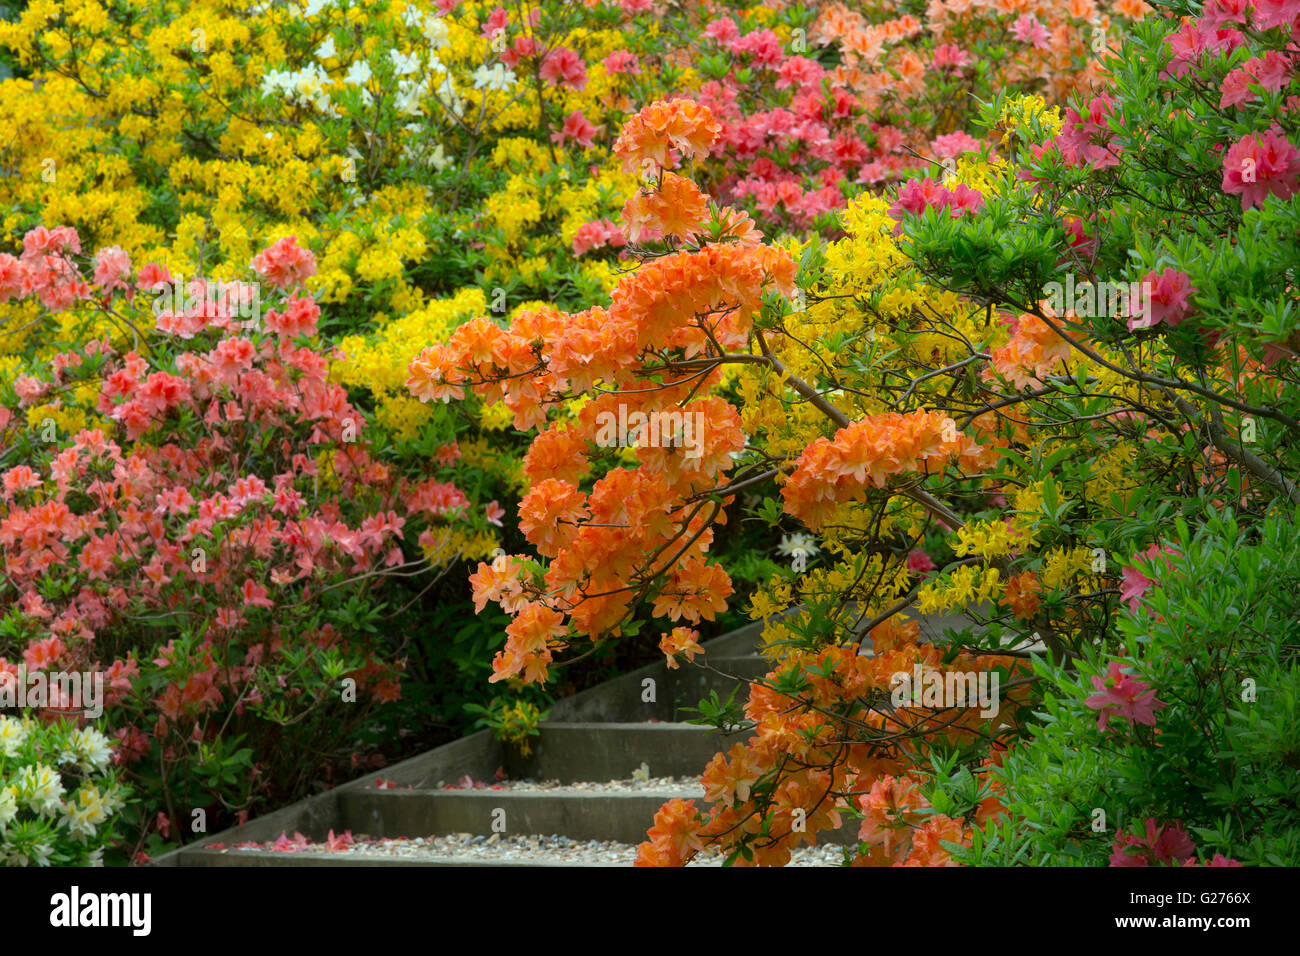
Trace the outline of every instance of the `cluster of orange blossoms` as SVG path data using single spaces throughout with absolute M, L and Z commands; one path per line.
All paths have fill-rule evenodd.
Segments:
M 692 181 L 672 173 L 664 173 L 657 189 L 643 190 L 628 200 L 623 209 L 623 217 L 627 225 L 627 235 L 632 242 L 638 242 L 645 236 L 658 232 L 663 236 L 670 236 L 684 240 L 693 239 L 699 232 L 708 215 L 708 198 Z
M 679 98 L 651 103 L 627 121 L 613 149 L 615 155 L 623 160 L 625 171 L 639 173 L 675 168 L 680 160 L 691 160 L 705 157 L 721 132 L 721 125 L 707 107 L 689 99 Z
M 822 527 L 841 503 L 859 498 L 868 485 L 883 489 L 889 477 L 910 471 L 926 472 L 955 460 L 967 471 L 979 471 L 997 462 L 991 447 L 981 445 L 957 429 L 955 421 L 942 413 L 920 410 L 908 413 L 886 413 L 858 420 L 839 430 L 832 439 L 821 437 L 805 448 L 782 492 L 786 510 L 814 530 Z
M 903 774 L 920 752 L 918 739 L 968 741 L 1010 724 L 1015 708 L 1004 704 L 1026 701 L 1023 685 L 1003 694 L 1003 705 L 991 720 L 974 707 L 890 706 L 889 697 L 896 675 L 914 670 L 967 673 L 1019 666 L 1013 657 L 961 655 L 943 666 L 943 649 L 920 641 L 917 622 L 890 619 L 871 631 L 873 655 L 859 654 L 856 646 L 838 646 L 792 656 L 779 671 L 802 670 L 805 682 L 797 699 L 773 690 L 776 672 L 752 686 L 745 716 L 756 724 L 753 738 L 715 756 L 701 777 L 709 810 L 698 810 L 694 801 L 676 800 L 664 805 L 638 851 L 638 866 L 681 866 L 709 843 L 733 850 L 746 845 L 751 858 L 738 857 L 736 863 L 784 866 L 799 843 L 815 845 L 817 833 L 842 827 L 841 812 L 854 800 L 865 815 L 858 835 L 870 848 L 855 861 L 859 865 L 941 865 L 951 860 L 941 841 L 963 843 L 969 839 L 968 823 L 932 813 L 915 783 Z M 1003 809 L 994 795 L 981 804 L 975 820 L 980 824 Z M 875 737 L 860 743 L 846 742 L 852 737 Z
M 1016 322 L 1013 334 L 1005 346 L 992 350 L 990 365 L 982 374 L 987 380 L 997 373 L 1015 385 L 1017 389 L 1043 385 L 1041 379 L 1070 357 L 1072 346 L 1050 326 L 1035 315 L 1022 314 Z
M 524 461 L 524 472 L 533 485 L 520 502 L 520 530 L 547 564 L 544 568 L 519 558 L 497 559 L 471 576 L 477 609 L 494 600 L 514 616 L 506 646 L 494 659 L 493 681 L 516 677 L 541 682 L 569 630 L 595 638 L 617 631 L 634 603 L 656 581 L 667 582 L 654 596 L 652 614 L 675 621 L 714 620 L 734 590 L 724 569 L 706 562 L 714 523 L 725 521 L 724 503 L 690 503 L 725 485 L 725 475 L 747 443 L 736 408 L 711 392 L 721 377 L 716 368 L 673 367 L 674 363 L 747 346 L 754 316 L 770 290 L 793 295 L 796 264 L 785 251 L 764 246 L 752 220 L 733 209 L 715 210 L 709 223 L 707 198 L 688 180 L 665 168 L 706 153 L 721 129 L 708 109 L 688 99 L 651 104 L 628 123 L 615 149 L 628 165 L 644 170 L 654 165 L 653 185 L 628 203 L 630 232 L 693 241 L 707 228 L 708 239 L 650 260 L 620 281 L 609 304 L 570 315 L 548 308 L 520 313 L 506 329 L 484 316 L 461 325 L 444 344 L 427 348 L 411 363 L 407 387 L 424 401 L 463 399 L 467 387 L 488 402 L 502 402 L 513 411 L 515 428 L 540 428 Z M 639 467 L 612 469 L 584 492 L 581 488 L 602 448 L 635 447 Z M 548 422 L 548 411 L 576 395 L 595 393 L 571 420 Z M 677 628 L 665 646 L 665 655 L 697 653 L 687 629 Z

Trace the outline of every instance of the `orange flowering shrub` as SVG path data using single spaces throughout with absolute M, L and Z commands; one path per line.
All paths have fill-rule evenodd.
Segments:
M 640 266 L 616 285 L 609 304 L 569 315 L 547 309 L 524 312 L 505 328 L 483 318 L 462 325 L 445 344 L 430 345 L 412 362 L 408 386 L 420 399 L 449 401 L 471 392 L 508 406 L 519 429 L 537 429 L 523 469 L 531 484 L 519 504 L 519 527 L 536 554 L 500 556 L 470 577 L 477 610 L 495 602 L 511 617 L 506 645 L 494 658 L 492 681 L 545 682 L 556 657 L 578 643 L 636 634 L 645 618 L 666 622 L 659 646 L 673 668 L 701 653 L 695 625 L 725 611 L 734 586 L 725 568 L 708 560 L 715 527 L 725 522 L 735 487 L 778 478 L 786 511 L 814 531 L 867 505 L 872 493 L 902 494 L 925 514 L 959 526 L 962 519 L 916 484 L 928 476 L 990 468 L 1007 439 L 987 416 L 968 434 L 950 414 L 923 409 L 847 417 L 786 367 L 798 338 L 780 320 L 799 294 L 799 264 L 784 247 L 767 244 L 748 216 L 713 203 L 685 176 L 668 169 L 708 149 L 716 127 L 707 108 L 677 100 L 650 106 L 627 124 L 615 151 L 646 174 L 643 190 L 624 209 L 630 234 L 638 237 Z M 934 742 L 968 748 L 995 730 L 1015 726 L 1014 708 L 998 717 L 974 707 L 953 708 L 922 689 L 937 681 L 998 679 L 1017 670 L 1017 659 L 999 654 L 950 653 L 921 638 L 917 623 L 885 617 L 870 630 L 871 655 L 840 639 L 792 650 L 752 692 L 744 710 L 756 736 L 716 757 L 703 774 L 708 811 L 687 800 L 666 804 L 641 851 L 640 863 L 683 864 L 707 844 L 722 844 L 736 860 L 781 865 L 796 845 L 845 824 L 845 811 L 885 773 L 900 778 Z M 786 383 L 835 427 L 797 452 L 762 451 L 733 400 L 735 374 L 753 368 Z M 941 840 L 960 837 L 965 823 L 935 812 L 913 839 L 892 845 L 887 858 L 928 863 L 942 859 Z M 906 562 L 892 562 L 878 571 L 894 579 Z M 900 674 L 917 685 L 900 699 Z M 1005 699 L 1024 700 L 1016 688 Z
M 727 572 L 707 560 L 714 521 L 723 521 L 726 501 L 715 497 L 746 441 L 737 409 L 715 392 L 720 376 L 708 363 L 723 349 L 745 347 L 766 293 L 792 293 L 795 264 L 784 252 L 758 244 L 748 218 L 719 210 L 704 224 L 705 198 L 691 182 L 662 168 L 706 151 L 717 132 L 708 110 L 684 99 L 647 107 L 622 133 L 615 150 L 630 163 L 654 165 L 654 186 L 628 204 L 629 228 L 637 234 L 649 228 L 665 237 L 667 248 L 617 284 L 609 308 L 596 307 L 570 316 L 553 310 L 525 311 L 504 329 L 484 317 L 459 327 L 446 344 L 427 348 L 412 362 L 408 387 L 423 400 L 460 398 L 466 388 L 512 409 L 517 429 L 542 428 L 525 460 L 525 474 L 534 482 L 519 504 L 520 530 L 545 563 L 518 558 L 481 565 L 472 579 L 477 607 L 494 600 L 515 617 L 493 665 L 493 682 L 518 676 L 544 682 L 554 652 L 568 645 L 570 632 L 594 638 L 621 633 L 633 620 L 638 603 L 652 598 L 651 617 L 691 623 L 714 619 L 733 590 Z M 635 447 L 637 468 L 608 467 L 606 448 Z M 550 414 L 579 394 L 591 398 L 576 415 L 551 421 Z M 665 654 L 689 652 L 691 643 L 678 628 L 666 639 Z

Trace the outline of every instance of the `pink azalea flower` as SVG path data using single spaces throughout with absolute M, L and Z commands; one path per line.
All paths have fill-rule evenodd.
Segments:
M 1195 845 L 1179 820 L 1171 824 L 1160 825 L 1153 818 L 1145 820 L 1145 834 L 1130 834 L 1121 832 L 1116 836 L 1110 861 L 1111 867 L 1137 867 L 1181 865 L 1188 861 L 1194 862 Z
M 937 137 L 932 141 L 931 148 L 935 156 L 939 158 L 954 158 L 964 153 L 973 152 L 978 152 L 980 148 L 980 141 L 963 131 L 957 131 L 952 133 Z
M 1265 30 L 1275 27 L 1290 27 L 1300 14 L 1300 0 L 1256 0 L 1254 22 L 1256 29 Z
M 253 269 L 271 286 L 286 289 L 297 285 L 314 274 L 316 270 L 316 263 L 313 253 L 298 246 L 294 236 L 289 236 L 278 241 L 272 246 L 255 257 L 252 262 Z
M 1156 581 L 1144 574 L 1138 567 L 1125 566 L 1122 572 L 1123 582 L 1121 590 L 1121 600 L 1129 600 L 1131 612 L 1136 613 L 1139 601 Z M 1135 561 L 1141 557 L 1153 562 L 1161 553 L 1176 555 L 1180 553 L 1166 545 L 1163 549 L 1157 545 L 1153 545 L 1144 552 L 1132 556 Z
M 93 276 L 94 283 L 107 293 L 118 288 L 126 288 L 131 271 L 130 255 L 117 246 L 99 249 L 96 255 Z
M 332 851 L 339 851 L 354 844 L 354 839 L 350 829 L 336 837 L 331 827 L 324 845 L 327 850 Z
M 1012 35 L 1018 40 L 1039 49 L 1049 49 L 1049 35 L 1045 27 L 1037 17 L 1027 14 L 1019 17 L 1012 26 Z
M 1249 9 L 1255 5 L 1254 0 L 1207 0 L 1198 22 L 1201 27 L 1207 30 L 1215 30 L 1229 23 L 1245 25 L 1248 19 Z
M 775 88 L 779 90 L 794 88 L 819 87 L 821 79 L 825 72 L 824 68 L 815 61 L 803 56 L 790 56 L 780 67 Z
M 508 23 L 508 15 L 506 10 L 501 7 L 497 7 L 490 15 L 484 24 L 481 29 L 481 35 L 486 38 L 490 38 L 497 32 L 505 29 Z
M 241 590 L 245 607 L 258 607 L 271 608 L 275 605 L 268 599 L 268 589 L 249 578 L 245 580 Z
M 740 37 L 740 31 L 732 17 L 723 17 L 711 22 L 704 31 L 704 36 L 724 44 L 731 43 Z
M 624 74 L 637 76 L 640 72 L 640 64 L 637 55 L 627 50 L 617 50 L 606 56 L 602 62 L 608 74 L 613 75 Z
M 1149 685 L 1121 671 L 1119 662 L 1111 660 L 1106 678 L 1096 675 L 1091 678 L 1094 688 L 1099 692 L 1085 699 L 1086 706 L 1099 711 L 1098 730 L 1104 733 L 1112 716 L 1120 716 L 1135 724 L 1156 726 L 1154 711 L 1165 708 L 1167 704 L 1155 698 L 1155 691 Z
M 560 131 L 551 134 L 551 140 L 556 143 L 562 145 L 569 139 L 576 141 L 580 146 L 591 147 L 595 136 L 599 131 L 580 111 L 576 110 L 567 115 Z
M 502 526 L 501 518 L 505 515 L 505 511 L 496 500 L 491 500 L 485 507 L 485 512 L 487 520 L 498 527 Z
M 952 44 L 941 44 L 934 49 L 933 67 L 938 71 L 959 72 L 971 63 L 971 56 L 959 46 Z
M 1251 100 L 1255 95 L 1249 86 L 1257 85 L 1270 92 L 1275 92 L 1284 88 L 1289 81 L 1291 70 L 1290 60 L 1278 51 L 1270 50 L 1264 56 L 1252 58 L 1227 74 L 1221 87 L 1220 109 Z
M 539 74 L 551 86 L 566 85 L 578 91 L 584 90 L 587 82 L 585 63 L 577 53 L 567 48 L 558 48 L 550 51 L 543 59 Z
M 1275 123 L 1261 138 L 1249 133 L 1229 148 L 1223 159 L 1223 176 L 1221 187 L 1226 194 L 1240 194 L 1243 211 L 1262 204 L 1268 196 L 1273 195 L 1287 200 L 1297 192 L 1297 181 L 1300 177 L 1300 151 L 1284 137 Z
M 1108 142 L 1111 135 L 1108 122 L 1113 112 L 1113 98 L 1104 95 L 1095 97 L 1091 100 L 1084 115 L 1072 107 L 1066 109 L 1062 130 L 1055 141 L 1066 161 L 1072 165 L 1090 164 L 1095 169 L 1099 170 L 1118 165 L 1118 157 Z
M 1190 277 L 1184 272 L 1166 268 L 1161 274 L 1153 271 L 1145 275 L 1142 282 L 1151 288 L 1150 310 L 1148 315 L 1129 317 L 1127 324 L 1128 330 L 1151 328 L 1163 322 L 1170 327 L 1177 327 L 1190 311 L 1189 295 L 1197 290 L 1190 282 Z
M 606 241 L 606 231 L 602 222 L 598 220 L 586 223 L 577 230 L 572 241 L 572 247 L 575 256 L 581 256 L 593 249 L 604 245 Z
M 914 548 L 909 553 L 907 561 L 907 565 L 910 572 L 917 575 L 921 575 L 935 570 L 936 566 L 928 554 L 922 548 Z

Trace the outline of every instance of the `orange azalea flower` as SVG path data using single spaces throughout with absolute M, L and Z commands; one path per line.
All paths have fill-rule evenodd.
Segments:
M 524 458 L 523 471 L 526 477 L 535 484 L 550 478 L 558 478 L 575 486 L 591 472 L 587 438 L 571 423 L 556 423 L 552 424 L 534 438 Z
M 464 391 L 456 383 L 464 381 L 464 377 L 451 360 L 451 354 L 445 346 L 438 345 L 425 348 L 409 365 L 410 376 L 404 383 L 416 398 L 422 401 L 449 401 L 453 398 L 459 400 L 464 397 Z
M 718 341 L 725 348 L 741 348 L 747 344 L 752 315 L 760 308 L 763 294 L 770 287 L 792 296 L 797 265 L 784 250 L 764 247 L 748 248 L 733 244 L 712 244 L 697 252 L 681 252 L 652 260 L 619 283 L 612 296 L 611 316 L 616 323 L 628 322 L 636 327 L 636 349 L 660 345 L 693 318 L 709 322 Z
M 720 133 L 721 127 L 707 107 L 685 98 L 671 100 L 651 103 L 627 121 L 614 147 L 614 154 L 622 159 L 626 171 L 639 173 L 651 162 L 664 170 L 674 165 L 669 150 L 674 150 L 685 160 L 705 157 Z
M 915 645 L 920 637 L 919 625 L 917 621 L 895 615 L 873 628 L 870 633 L 873 649 L 878 654 L 901 647 Z
M 670 633 L 661 638 L 659 645 L 660 650 L 666 655 L 668 669 L 675 669 L 679 667 L 675 656 L 682 653 L 688 661 L 693 661 L 696 654 L 702 654 L 703 650 L 698 641 L 698 631 L 685 627 L 676 627 Z
M 720 240 L 734 239 L 739 245 L 747 247 L 755 247 L 761 244 L 763 240 L 763 234 L 757 228 L 752 218 L 746 213 L 729 206 L 718 209 L 716 216 L 717 221 L 721 227 Z
M 655 597 L 652 614 L 657 617 L 667 616 L 674 621 L 684 618 L 692 623 L 697 623 L 701 618 L 711 621 L 715 619 L 715 613 L 727 610 L 726 600 L 734 592 L 729 575 L 721 566 L 705 564 L 700 558 L 690 557 L 671 575 L 667 586 Z
M 462 325 L 455 330 L 447 344 L 448 349 L 460 357 L 465 367 L 475 367 L 483 365 L 506 367 L 510 335 L 487 317 L 478 317 Z
M 869 485 L 883 488 L 889 476 L 912 470 L 928 470 L 931 463 L 939 463 L 956 455 L 980 458 L 978 450 L 957 428 L 952 419 L 940 413 L 921 410 L 905 414 L 890 413 L 864 418 L 838 431 L 833 439 L 819 438 L 804 450 L 782 491 L 786 510 L 814 530 L 821 526 L 838 503 L 854 499 Z
M 1142 0 L 1117 0 L 1115 7 L 1115 11 L 1121 15 L 1134 20 L 1140 20 L 1147 14 L 1151 12 L 1153 8 Z
M 480 562 L 475 573 L 469 579 L 471 584 L 476 614 L 481 613 L 489 601 L 501 604 L 509 612 L 517 609 L 512 605 L 514 601 L 522 592 L 522 586 L 519 580 L 523 568 L 521 559 L 512 556 L 502 555 L 494 559 L 491 565 Z
M 1019 389 L 1042 384 L 1040 378 L 1050 373 L 1060 363 L 1068 359 L 1072 346 L 1053 329 L 1036 316 L 1025 314 L 1019 318 L 1015 333 L 1004 347 L 992 349 L 990 367 L 982 375 L 989 379 L 994 371 L 1010 381 Z
M 970 837 L 961 821 L 952 819 L 942 814 L 936 814 L 930 818 L 913 833 L 912 848 L 903 866 L 956 866 L 949 851 L 941 845 L 941 841 L 969 845 Z
M 859 839 L 870 844 L 884 845 L 887 853 L 896 853 L 901 845 L 906 848 L 909 827 L 916 818 L 916 811 L 929 805 L 912 778 L 886 775 L 875 779 L 869 792 L 858 797 L 859 807 L 865 815 L 859 831 Z
M 738 801 L 742 802 L 748 801 L 752 785 L 762 776 L 765 770 L 755 759 L 756 755 L 744 744 L 737 742 L 727 754 L 717 753 L 706 767 L 700 779 L 705 791 L 705 799 L 712 803 L 721 803 L 729 808 Z
M 623 217 L 628 227 L 628 238 L 637 243 L 647 231 L 657 231 L 664 235 L 689 240 L 698 234 L 708 214 L 708 199 L 691 180 L 672 173 L 664 173 L 656 190 L 642 190 L 628 200 L 623 209 Z
M 535 484 L 522 499 L 519 506 L 519 529 L 541 554 L 551 558 L 574 537 L 575 529 L 571 526 L 587 516 L 586 496 L 571 483 L 551 478 Z
M 654 824 L 647 833 L 650 841 L 640 844 L 634 866 L 681 866 L 705 846 L 700 834 L 701 822 L 693 800 L 674 798 L 662 806 L 656 814 Z
M 1010 578 L 1007 584 L 1004 595 L 1000 602 L 1011 608 L 1016 617 L 1022 620 L 1027 620 L 1033 617 L 1040 605 L 1041 584 L 1032 570 Z
M 549 664 L 552 660 L 550 645 L 566 633 L 564 615 L 538 602 L 528 602 L 506 629 L 507 645 L 495 655 L 493 662 L 493 675 L 488 679 L 490 683 L 517 676 L 522 672 L 524 681 L 545 683 Z
M 549 369 L 559 385 L 577 391 L 590 391 L 597 381 L 612 381 L 635 364 L 637 349 L 637 328 L 626 313 L 618 315 L 597 307 L 567 316 L 563 327 L 547 345 L 546 357 Z

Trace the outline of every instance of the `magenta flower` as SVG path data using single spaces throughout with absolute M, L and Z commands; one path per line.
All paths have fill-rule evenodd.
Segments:
M 922 548 L 915 548 L 910 551 L 907 561 L 907 565 L 910 572 L 919 575 L 927 573 L 935 570 L 936 566 L 927 553 Z
M 1132 316 L 1127 322 L 1128 330 L 1150 328 L 1163 322 L 1170 327 L 1177 327 L 1192 309 L 1187 298 L 1198 289 L 1191 285 L 1190 277 L 1184 272 L 1166 268 L 1162 273 L 1151 271 L 1143 277 L 1142 284 L 1150 288 L 1150 305 L 1149 314 Z
M 1112 148 L 1108 121 L 1113 114 L 1114 99 L 1104 95 L 1095 97 L 1089 103 L 1086 112 L 1082 114 L 1072 107 L 1066 109 L 1061 133 L 1056 137 L 1055 142 L 1066 162 L 1071 165 L 1090 165 L 1097 170 L 1118 165 L 1117 149 Z
M 1300 172 L 1300 151 L 1284 137 L 1279 127 L 1275 123 L 1261 138 L 1249 133 L 1229 148 L 1223 159 L 1223 176 L 1221 187 L 1226 194 L 1240 194 L 1243 211 L 1262 204 L 1270 194 L 1286 200 L 1296 193 Z
M 1131 612 L 1136 613 L 1139 601 L 1156 582 L 1141 571 L 1138 567 L 1126 566 L 1122 572 L 1121 600 L 1128 600 Z M 1131 556 L 1133 561 L 1143 558 L 1149 562 L 1153 561 L 1162 553 L 1176 555 L 1180 553 L 1168 546 L 1153 545 L 1144 552 Z M 1166 557 L 1165 562 L 1168 567 L 1169 562 Z
M 1145 823 L 1145 835 L 1117 833 L 1109 861 L 1111 867 L 1140 867 L 1194 864 L 1195 845 L 1179 820 L 1171 824 L 1159 825 L 1154 818 L 1148 818 Z
M 1027 14 L 1017 18 L 1012 27 L 1012 35 L 1021 42 L 1040 49 L 1049 49 L 1049 32 L 1037 17 Z
M 1104 733 L 1112 716 L 1122 717 L 1133 723 L 1155 726 L 1156 722 L 1154 711 L 1165 708 L 1168 704 L 1155 698 L 1155 690 L 1148 684 L 1121 671 L 1119 662 L 1111 660 L 1106 678 L 1097 675 L 1091 678 L 1094 688 L 1099 692 L 1086 699 L 1085 706 L 1099 711 L 1098 730 Z
M 942 71 L 959 72 L 972 62 L 970 55 L 960 46 L 953 44 L 941 44 L 934 49 L 933 65 L 936 70 Z

